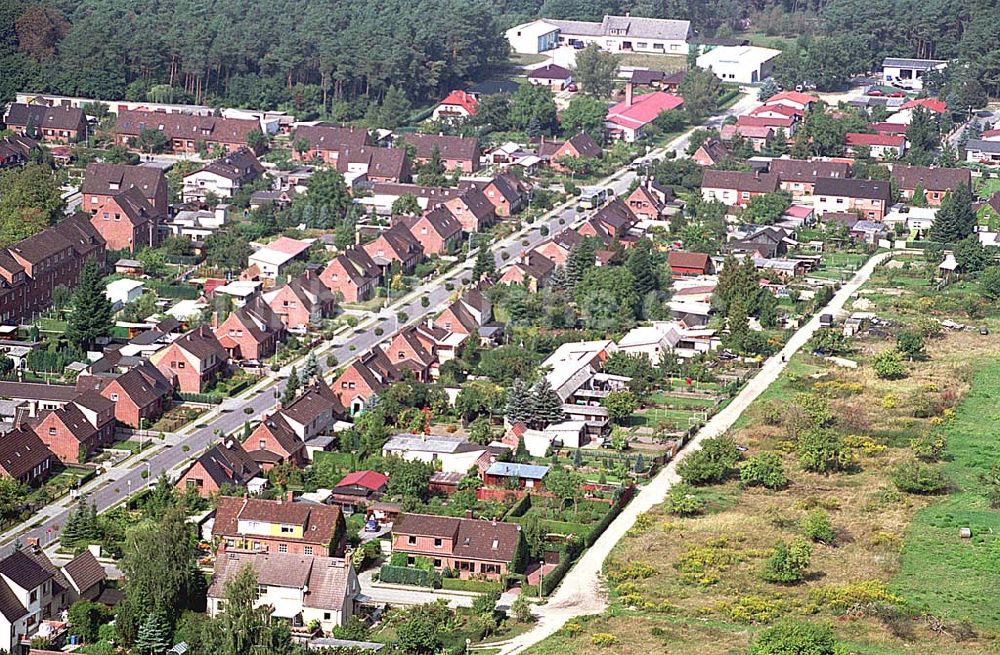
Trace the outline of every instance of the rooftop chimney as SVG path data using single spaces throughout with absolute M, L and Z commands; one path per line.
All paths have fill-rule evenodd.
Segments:
M 465 518 L 468 519 L 473 519 L 473 511 L 470 509 L 466 509 L 465 514 Z
M 633 86 L 631 80 L 625 84 L 625 101 L 626 107 L 631 107 L 633 103 Z

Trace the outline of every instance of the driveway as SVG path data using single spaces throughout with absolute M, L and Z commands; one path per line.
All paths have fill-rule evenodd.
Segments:
M 601 575 L 603 564 L 613 548 L 633 525 L 637 517 L 663 502 L 669 489 L 680 480 L 676 472 L 677 464 L 689 453 L 698 449 L 705 440 L 725 433 L 751 404 L 778 378 L 791 356 L 804 346 L 819 328 L 819 315 L 825 313 L 835 313 L 843 308 L 848 299 L 867 281 L 878 264 L 894 253 L 882 253 L 871 258 L 834 297 L 827 306 L 795 333 L 779 353 L 771 357 L 728 406 L 712 418 L 691 441 L 622 511 L 590 549 L 586 551 L 545 605 L 532 607 L 538 621 L 535 628 L 499 646 L 499 655 L 512 655 L 523 651 L 558 631 L 567 621 L 575 617 L 603 612 L 608 606 Z

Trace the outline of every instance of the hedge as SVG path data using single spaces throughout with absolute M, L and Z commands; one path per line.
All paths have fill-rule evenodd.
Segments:
M 390 564 L 386 564 L 381 567 L 379 574 L 379 581 L 388 583 L 412 585 L 433 588 L 440 588 L 442 583 L 441 576 L 437 573 L 432 571 L 430 572 L 418 569 L 396 566 Z
M 532 499 L 530 493 L 527 493 L 510 508 L 504 517 L 504 521 L 514 518 L 523 516 L 532 506 Z
M 220 394 L 206 393 L 177 392 L 177 394 L 183 401 L 206 404 L 221 404 L 225 398 Z
M 478 593 L 486 593 L 500 589 L 500 585 L 494 582 L 478 580 L 468 580 L 457 578 L 442 578 L 441 583 L 441 588 L 445 590 L 473 592 Z
M 146 280 L 147 286 L 155 291 L 161 297 L 186 300 L 195 300 L 202 294 L 196 287 L 185 285 L 176 285 L 154 280 Z

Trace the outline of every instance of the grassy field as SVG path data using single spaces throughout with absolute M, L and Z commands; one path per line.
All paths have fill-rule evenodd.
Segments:
M 634 53 L 624 53 L 620 55 L 620 66 L 629 66 L 646 68 L 670 72 L 672 71 L 685 70 L 687 66 L 687 60 L 686 56 L 680 55 L 665 55 Z
M 958 408 L 956 416 L 947 426 L 949 460 L 943 466 L 956 491 L 918 512 L 908 530 L 904 542 L 900 571 L 894 582 L 894 589 L 930 612 L 954 619 L 967 619 L 978 625 L 988 625 L 1000 628 L 1000 602 L 996 602 L 996 590 L 1000 588 L 1000 512 L 990 508 L 983 495 L 979 475 L 992 464 L 1000 463 L 1000 406 L 996 403 L 1000 394 L 1000 363 L 995 362 L 978 371 L 972 390 Z M 966 541 L 958 536 L 961 527 L 970 527 L 974 536 Z
M 791 484 L 778 491 L 742 486 L 735 479 L 699 490 L 706 507 L 705 515 L 685 519 L 669 514 L 662 505 L 647 513 L 614 549 L 604 566 L 612 606 L 605 615 L 577 620 L 529 652 L 539 654 L 609 652 L 594 635 L 613 634 L 615 654 L 740 655 L 759 628 L 785 617 L 830 624 L 845 652 L 863 655 L 951 655 L 1000 652 L 1000 604 L 995 599 L 1000 583 L 1000 515 L 987 509 L 976 478 L 990 463 L 1000 463 L 1000 410 L 995 400 L 1000 392 L 1000 337 L 971 331 L 949 332 L 927 341 L 927 360 L 907 363 L 908 376 L 892 382 L 877 378 L 869 364 L 872 356 L 893 344 L 878 337 L 858 338 L 851 358 L 863 364 L 858 369 L 842 368 L 804 353 L 793 357 L 783 375 L 753 404 L 731 433 L 749 457 L 765 451 L 778 454 Z M 881 272 L 861 300 L 865 308 L 909 324 L 930 317 L 968 321 L 965 307 L 974 293 L 965 284 L 934 293 L 923 265 L 915 262 L 907 271 Z M 803 535 L 802 520 L 816 508 L 827 512 L 836 537 L 829 543 L 813 543 L 810 563 L 803 582 L 786 586 L 763 581 L 758 573 L 777 539 L 789 541 Z M 911 438 L 939 430 L 948 435 L 947 461 L 935 464 L 956 486 L 947 496 L 923 496 L 901 492 L 890 480 L 897 465 L 912 458 Z M 833 432 L 844 441 L 853 464 L 844 472 L 825 474 L 809 472 L 801 466 L 795 448 L 807 402 L 819 402 L 828 408 Z M 974 538 L 962 542 L 957 529 L 971 526 Z
M 547 56 L 540 54 L 518 53 L 511 53 L 510 58 L 510 62 L 511 66 L 525 66 L 540 63 L 547 60 Z
M 992 178 L 990 179 L 981 181 L 976 190 L 979 197 L 983 199 L 987 199 L 995 193 L 1000 191 L 1000 178 Z

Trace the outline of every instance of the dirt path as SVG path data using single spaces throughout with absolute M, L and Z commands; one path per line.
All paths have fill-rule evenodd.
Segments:
M 629 503 L 590 549 L 585 552 L 546 604 L 532 607 L 538 622 L 532 630 L 516 637 L 500 646 L 499 655 L 512 655 L 523 651 L 558 631 L 568 620 L 580 616 L 599 613 L 607 608 L 607 600 L 601 575 L 603 564 L 610 552 L 632 526 L 639 515 L 662 503 L 669 488 L 679 480 L 675 466 L 688 453 L 699 448 L 704 440 L 724 433 L 730 429 L 746 408 L 776 380 L 793 354 L 803 347 L 819 328 L 819 316 L 824 313 L 835 313 L 843 308 L 847 301 L 869 278 L 879 263 L 890 257 L 894 253 L 882 253 L 871 258 L 826 306 L 792 336 L 781 351 L 767 360 L 757 375 L 751 379 L 729 405 L 711 419 L 682 451 Z

